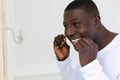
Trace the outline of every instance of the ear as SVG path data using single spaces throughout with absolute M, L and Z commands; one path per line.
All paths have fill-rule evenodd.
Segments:
M 96 16 L 95 19 L 95 26 L 97 27 L 100 23 L 100 16 Z

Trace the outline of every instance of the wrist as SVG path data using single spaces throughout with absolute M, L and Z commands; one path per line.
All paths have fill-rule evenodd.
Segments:
M 57 57 L 58 62 L 59 61 L 63 61 L 67 59 L 69 55 L 67 55 L 63 57 Z
M 95 60 L 97 58 L 90 59 L 86 58 L 84 59 L 80 58 L 79 61 L 80 59 L 80 63 L 82 67 L 83 67 Z

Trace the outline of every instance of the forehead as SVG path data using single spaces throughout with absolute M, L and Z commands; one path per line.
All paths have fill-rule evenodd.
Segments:
M 77 19 L 81 19 L 83 17 L 87 17 L 87 16 L 84 9 L 72 9 L 74 10 L 65 11 L 64 14 L 64 20 Z

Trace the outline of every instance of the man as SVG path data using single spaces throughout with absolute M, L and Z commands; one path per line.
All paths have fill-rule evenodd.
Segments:
M 119 64 L 120 58 L 120 35 L 116 33 L 110 32 L 112 31 L 107 30 L 101 22 L 100 15 L 97 7 L 95 3 L 91 0 L 75 0 L 69 4 L 66 8 L 64 12 L 64 22 L 63 22 L 65 29 L 65 36 L 62 34 L 58 35 L 55 37 L 53 47 L 54 45 L 54 51 L 58 60 L 58 64 L 62 78 L 64 79 L 62 80 L 120 80 L 120 62 Z M 78 53 L 79 57 L 79 61 L 80 63 L 78 65 L 75 69 L 73 69 L 71 64 L 71 60 L 69 56 L 70 48 L 66 41 L 66 37 L 69 39 L 72 44 L 74 48 Z

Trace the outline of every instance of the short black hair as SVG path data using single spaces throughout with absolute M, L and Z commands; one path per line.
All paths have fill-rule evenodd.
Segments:
M 99 12 L 97 7 L 95 3 L 91 0 L 75 0 L 73 1 L 66 7 L 64 11 L 68 11 L 74 9 L 83 9 L 87 12 L 89 13 L 93 13 L 95 16 L 99 16 Z

